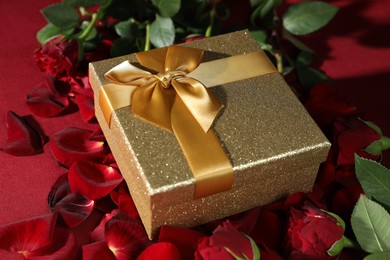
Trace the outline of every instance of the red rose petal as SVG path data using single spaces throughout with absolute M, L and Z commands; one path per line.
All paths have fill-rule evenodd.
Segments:
M 98 259 L 111 260 L 117 260 L 117 259 L 113 253 L 108 247 L 106 241 L 101 241 L 90 244 L 84 245 L 82 249 L 83 260 L 94 260 Z
M 77 245 L 75 235 L 68 230 L 58 228 L 54 231 L 54 235 L 52 240 L 52 244 L 48 247 L 43 248 L 35 251 L 28 255 L 28 259 L 34 259 L 38 260 L 45 259 L 55 260 L 70 259 L 74 259 L 76 255 L 77 251 L 76 249 Z
M 181 259 L 180 253 L 176 246 L 170 243 L 166 242 L 160 242 L 155 244 L 154 244 L 145 249 L 137 259 L 138 260 L 161 259 L 180 260 Z M 182 258 L 184 259 L 188 259 L 189 258 Z
M 177 227 L 169 226 L 162 226 L 160 229 L 159 238 L 158 242 L 169 242 L 173 244 L 178 248 L 183 259 L 193 259 L 196 249 L 197 251 L 198 243 L 205 235 L 197 231 L 189 229 Z
M 88 123 L 95 122 L 96 120 L 95 116 L 94 101 L 93 94 L 91 95 L 76 94 L 75 102 L 76 102 L 79 108 L 80 113 L 83 120 L 83 121 Z
M 59 131 L 54 135 L 49 143 L 52 151 L 57 160 L 64 165 L 69 168 L 74 161 L 78 160 L 87 159 L 97 161 L 103 160 L 106 155 L 106 149 L 103 142 L 99 141 L 93 141 L 89 139 L 91 132 L 87 130 L 72 127 L 68 127 Z
M 282 222 L 280 216 L 274 212 L 266 210 L 261 210 L 260 215 L 256 223 L 255 227 L 249 235 L 254 241 L 258 243 L 262 243 L 268 247 L 277 250 L 281 246 L 282 238 Z
M 78 161 L 74 162 L 69 170 L 68 176 L 71 189 L 74 193 L 81 194 L 91 199 L 96 200 L 101 198 L 107 195 L 117 186 L 121 183 L 123 179 L 116 169 L 106 165 L 100 164 L 91 161 L 84 160 Z
M 59 94 L 55 94 L 51 91 L 45 85 L 41 85 L 35 88 L 34 88 L 32 92 L 28 94 L 26 102 L 28 107 L 33 114 L 37 116 L 46 118 L 55 116 L 59 114 L 65 110 L 69 105 L 69 101 L 67 96 L 63 96 Z
M 53 209 L 56 204 L 67 195 L 71 193 L 70 186 L 68 180 L 68 175 L 69 174 L 65 173 L 59 177 L 53 185 L 50 192 L 49 191 L 48 199 L 48 203 L 50 208 Z
M 136 219 L 134 218 L 139 218 L 139 215 L 133 200 L 129 192 L 125 182 L 123 181 L 119 187 L 115 190 L 113 190 L 110 194 L 113 201 L 117 204 L 120 211 L 126 214 L 130 217 Z
M 6 120 L 7 134 L 6 142 L 2 149 L 7 153 L 17 156 L 24 156 L 36 154 L 41 151 L 43 142 L 41 137 L 35 129 L 30 126 L 27 122 L 15 113 L 9 110 Z
M 10 224 L 0 227 L 0 250 L 2 249 L 8 251 L 18 252 L 24 255 L 27 255 L 31 252 L 50 245 L 57 218 L 55 214 L 50 214 L 42 216 L 36 218 L 25 220 L 15 223 Z
M 75 193 L 70 193 L 66 196 L 56 204 L 53 210 L 61 215 L 68 227 L 73 228 L 80 224 L 90 215 L 94 208 L 95 202 L 91 200 L 84 196 L 73 194 Z
M 146 247 L 149 243 L 146 233 L 140 221 L 130 219 L 120 219 L 113 217 L 106 223 L 105 228 L 105 233 L 107 244 L 110 249 L 119 260 L 126 259 L 132 259 L 138 256 Z
M 105 215 L 101 221 L 98 226 L 97 225 L 93 231 L 92 231 L 90 235 L 92 240 L 95 241 L 100 241 L 105 240 L 105 225 L 108 220 L 117 215 L 119 211 L 118 210 L 114 210 L 110 213 L 105 214 Z

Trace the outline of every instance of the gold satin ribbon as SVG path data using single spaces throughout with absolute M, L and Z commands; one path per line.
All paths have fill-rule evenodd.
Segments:
M 210 128 L 223 105 L 218 100 L 207 88 L 270 73 L 276 72 L 275 68 L 262 51 L 230 57 L 209 62 L 201 63 L 203 56 L 203 50 L 179 46 L 172 46 L 135 54 L 142 66 L 153 72 L 138 68 L 126 61 L 116 66 L 104 75 L 111 81 L 100 89 L 99 103 L 108 124 L 110 125 L 112 112 L 119 108 L 129 106 L 135 114 L 156 125 L 168 130 L 173 131 L 181 147 L 195 178 L 195 199 L 231 189 L 233 182 L 233 168 L 215 132 Z

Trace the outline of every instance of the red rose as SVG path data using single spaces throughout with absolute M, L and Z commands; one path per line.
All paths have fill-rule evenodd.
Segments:
M 221 225 L 214 230 L 212 236 L 201 239 L 198 245 L 197 251 L 195 253 L 195 259 L 201 260 L 214 259 L 212 260 L 225 259 L 234 259 L 231 253 L 228 252 L 228 249 L 236 255 L 245 258 L 245 256 L 250 259 L 253 259 L 254 255 L 252 246 L 250 240 L 241 233 L 234 228 L 232 224 L 228 221 L 227 221 Z
M 289 220 L 287 249 L 291 256 L 308 257 L 306 256 L 315 257 L 330 257 L 327 252 L 336 242 L 343 238 L 343 228 L 335 218 L 317 208 L 309 203 L 305 203 L 301 210 L 293 208 L 291 210 L 291 214 Z
M 58 79 L 62 79 L 68 76 L 74 65 L 77 61 L 78 55 L 78 43 L 75 41 L 68 41 L 62 40 L 62 37 L 55 37 L 44 45 L 39 48 L 34 52 L 37 65 L 41 71 L 50 76 L 54 77 Z

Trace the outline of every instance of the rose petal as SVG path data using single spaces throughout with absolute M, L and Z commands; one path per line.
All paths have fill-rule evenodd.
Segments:
M 56 204 L 53 210 L 61 215 L 68 227 L 73 228 L 80 224 L 90 215 L 94 208 L 95 202 L 91 200 L 84 196 L 73 194 L 75 193 L 70 193 L 66 196 Z
M 94 100 L 93 95 L 76 94 L 75 102 L 76 102 L 79 108 L 80 113 L 83 120 L 83 121 L 87 123 L 96 122 L 94 104 Z
M 74 162 L 69 170 L 68 176 L 71 189 L 74 193 L 79 194 L 86 196 L 91 199 L 96 200 L 101 198 L 107 195 L 117 186 L 121 183 L 123 179 L 121 175 L 113 168 L 109 166 L 101 164 L 98 164 L 91 161 L 83 160 Z
M 31 93 L 27 95 L 27 99 L 26 102 L 28 107 L 33 114 L 37 116 L 47 118 L 52 117 L 58 115 L 66 109 L 69 105 L 69 101 L 67 96 L 63 96 L 59 94 L 55 94 L 45 85 L 40 85 L 33 89 Z
M 15 113 L 10 110 L 7 115 L 6 121 L 7 133 L 6 142 L 2 149 L 7 153 L 17 156 L 24 156 L 36 154 L 41 152 L 43 142 L 42 138 L 35 129 L 30 126 L 27 122 Z
M 131 259 L 135 258 L 148 246 L 149 242 L 145 231 L 140 221 L 133 220 L 129 218 L 127 219 L 121 219 L 114 217 L 106 222 L 105 229 L 105 233 L 107 244 L 110 249 L 119 260 L 124 259 Z
M 114 210 L 110 213 L 107 213 L 102 219 L 98 226 L 92 231 L 90 235 L 92 240 L 95 241 L 100 241 L 105 240 L 105 226 L 106 222 L 119 213 L 119 210 Z
M 108 247 L 106 241 L 100 241 L 90 244 L 89 244 L 82 246 L 82 250 L 83 260 L 94 260 L 98 259 L 111 260 L 117 260 L 117 259 L 110 249 Z
M 91 132 L 87 130 L 71 127 L 65 128 L 59 131 L 54 135 L 49 143 L 51 149 L 54 155 L 58 161 L 64 165 L 69 168 L 74 161 L 78 160 L 87 159 L 97 161 L 103 160 L 106 155 L 106 150 L 104 142 L 98 141 L 91 141 L 89 138 Z
M 282 241 L 282 221 L 279 215 L 274 212 L 266 210 L 261 210 L 259 217 L 253 230 L 249 235 L 254 241 L 258 243 L 262 243 L 268 247 L 276 250 L 280 248 Z
M 47 247 L 37 250 L 28 255 L 28 259 L 45 260 L 51 260 L 74 259 L 76 255 L 77 251 L 76 249 L 77 245 L 75 235 L 68 230 L 58 228 L 54 232 L 53 240 L 51 246 Z
M 173 244 L 178 248 L 183 259 L 193 259 L 195 251 L 197 250 L 199 240 L 206 236 L 200 232 L 193 230 L 184 228 L 169 226 L 161 226 L 159 236 L 158 242 L 169 242 Z
M 126 214 L 130 217 L 136 219 L 134 218 L 139 218 L 139 215 L 137 209 L 131 196 L 129 192 L 125 182 L 123 181 L 119 187 L 115 190 L 113 190 L 110 194 L 113 201 L 117 204 L 120 211 Z
M 181 259 L 180 253 L 176 246 L 170 243 L 166 242 L 160 242 L 155 244 L 154 244 L 145 249 L 138 257 L 137 260 L 162 259 L 179 260 Z M 189 259 L 187 258 L 182 258 L 185 259 Z
M 18 252 L 24 255 L 28 255 L 31 252 L 47 246 L 52 242 L 52 237 L 56 222 L 57 218 L 57 214 L 50 214 L 42 216 L 10 224 L 0 227 L 0 249 L 8 251 Z
M 50 208 L 53 209 L 56 204 L 67 195 L 71 192 L 70 187 L 68 180 L 68 175 L 69 174 L 65 173 L 59 177 L 53 185 L 49 193 L 48 198 L 48 203 Z

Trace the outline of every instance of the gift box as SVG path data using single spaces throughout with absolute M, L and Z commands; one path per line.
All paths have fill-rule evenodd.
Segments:
M 326 159 L 330 144 L 323 134 L 248 31 L 244 30 L 171 47 L 133 54 L 97 62 L 90 63 L 90 81 L 95 94 L 96 116 L 129 189 L 149 237 L 155 236 L 162 225 L 189 227 L 195 226 L 228 216 L 281 199 L 292 193 L 299 191 L 308 192 L 312 189 L 320 163 Z

